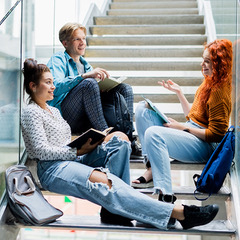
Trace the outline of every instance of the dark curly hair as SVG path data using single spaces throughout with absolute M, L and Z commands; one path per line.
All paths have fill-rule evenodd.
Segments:
M 22 70 L 22 71 L 24 75 L 24 93 L 26 90 L 26 92 L 29 96 L 29 100 L 32 100 L 32 91 L 29 86 L 30 82 L 32 82 L 38 85 L 43 73 L 46 72 L 50 72 L 50 69 L 44 64 L 38 64 L 37 61 L 31 58 L 29 58 L 24 61 L 24 66 Z

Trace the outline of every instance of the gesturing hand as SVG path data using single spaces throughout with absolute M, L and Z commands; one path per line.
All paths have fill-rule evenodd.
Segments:
M 158 84 L 171 91 L 177 93 L 181 91 L 181 89 L 179 85 L 175 83 L 171 80 L 170 79 L 165 82 L 164 80 L 160 81 L 158 81 Z

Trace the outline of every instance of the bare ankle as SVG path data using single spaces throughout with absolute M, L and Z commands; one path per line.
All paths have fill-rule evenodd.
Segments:
M 176 219 L 179 220 L 183 220 L 185 219 L 184 214 L 184 207 L 182 206 L 175 206 L 173 209 L 171 216 L 171 217 Z

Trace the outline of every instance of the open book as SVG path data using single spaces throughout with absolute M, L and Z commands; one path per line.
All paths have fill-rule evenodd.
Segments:
M 102 131 L 101 131 L 91 128 L 72 141 L 72 142 L 67 145 L 70 147 L 80 149 L 82 145 L 86 143 L 89 138 L 93 139 L 92 140 L 91 144 L 95 144 L 95 143 L 100 141 L 104 139 L 110 132 L 113 128 L 114 127 L 110 127 Z
M 160 111 L 151 101 L 143 96 L 143 97 L 145 100 L 149 105 L 152 110 L 157 113 L 160 118 L 163 124 L 164 123 L 168 123 L 170 122 L 165 114 Z
M 112 77 L 106 78 L 102 81 L 98 79 L 95 80 L 97 80 L 101 91 L 105 92 L 105 91 L 107 92 L 115 87 L 121 83 L 128 78 L 125 76 L 121 76 L 123 77 L 116 78 Z

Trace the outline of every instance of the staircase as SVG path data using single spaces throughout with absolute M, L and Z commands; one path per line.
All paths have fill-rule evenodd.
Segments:
M 128 77 L 126 82 L 132 86 L 134 91 L 135 103 L 142 100 L 141 94 L 149 98 L 169 116 L 181 121 L 185 121 L 177 96 L 157 85 L 157 81 L 171 79 L 183 87 L 183 91 L 190 102 L 192 102 L 196 88 L 200 85 L 202 77 L 200 70 L 201 56 L 203 49 L 203 43 L 207 41 L 205 33 L 205 27 L 203 23 L 203 16 L 198 15 L 197 1 L 193 0 L 182 1 L 178 0 L 174 1 L 125 1 L 115 0 L 110 6 L 107 16 L 95 17 L 94 19 L 95 25 L 89 27 L 91 34 L 87 39 L 89 45 L 85 56 L 93 67 L 102 67 L 107 69 L 112 76 L 120 76 L 124 75 Z
M 142 99 L 142 95 L 148 98 L 168 116 L 182 122 L 186 121 L 176 95 L 157 85 L 157 81 L 171 79 L 182 86 L 183 91 L 188 100 L 192 102 L 196 90 L 202 81 L 201 67 L 203 44 L 208 40 L 205 34 L 204 17 L 199 15 L 197 0 L 114 0 L 110 5 L 106 16 L 94 17 L 94 25 L 88 27 L 90 34 L 87 38 L 88 46 L 85 56 L 93 67 L 101 67 L 107 69 L 112 77 L 128 76 L 125 82 L 133 86 L 134 96 L 135 101 L 134 106 Z M 134 233 L 139 232 L 158 234 L 199 235 L 203 239 L 212 240 L 231 239 L 235 239 L 235 230 L 228 218 L 231 213 L 224 205 L 231 205 L 230 185 L 228 180 L 222 189 L 202 204 L 219 203 L 220 207 L 220 212 L 214 221 L 207 225 L 183 231 L 179 226 L 175 228 L 164 231 L 137 223 L 134 227 L 128 227 L 100 224 L 100 218 L 75 216 L 63 216 L 59 221 L 43 226 L 43 228 L 70 229 L 101 231 L 114 231 Z M 179 203 L 189 201 L 200 206 L 201 202 L 195 200 L 193 193 L 194 189 L 191 178 L 193 173 L 200 172 L 204 166 L 203 164 L 184 164 L 172 161 L 171 166 L 173 171 L 182 171 L 185 178 L 189 178 L 189 186 L 176 186 L 174 191 L 178 198 Z M 130 161 L 131 172 L 137 169 L 139 172 L 144 171 L 143 159 Z M 152 194 L 152 189 L 140 189 L 140 191 L 154 198 Z
M 198 5 L 196 0 L 187 0 L 183 1 L 179 0 L 170 1 L 158 0 L 114 0 L 110 5 L 106 16 L 102 16 L 94 17 L 94 25 L 88 27 L 91 34 L 87 39 L 88 45 L 85 56 L 93 67 L 101 67 L 107 69 L 112 76 L 119 77 L 123 75 L 128 77 L 125 82 L 133 86 L 135 105 L 142 100 L 142 95 L 153 101 L 166 115 L 175 119 L 181 122 L 185 122 L 185 118 L 183 112 L 176 95 L 158 86 L 157 81 L 171 79 L 180 85 L 189 102 L 193 102 L 195 92 L 202 80 L 201 67 L 203 44 L 208 41 L 205 32 L 204 17 L 198 14 Z M 219 192 L 203 204 L 219 203 L 221 209 L 215 221 L 211 223 L 209 228 L 203 227 L 193 230 L 195 235 L 202 235 L 202 239 L 231 239 L 235 232 L 229 221 L 227 221 L 227 212 L 225 207 L 225 203 L 230 201 L 230 192 L 228 187 L 224 186 Z M 188 200 L 196 204 L 200 204 L 193 196 L 194 187 L 191 178 L 196 171 L 201 171 L 205 165 L 183 164 L 173 161 L 171 165 L 173 171 L 177 170 L 184 171 L 184 177 L 189 179 L 190 186 L 178 187 L 173 189 L 179 200 Z M 144 165 L 142 159 L 137 160 L 131 160 L 131 172 L 135 170 L 144 171 Z M 141 189 L 140 191 L 152 197 L 152 189 Z M 192 234 L 191 230 L 180 233 L 184 235 Z M 171 234 L 179 230 L 178 229 L 167 231 Z

